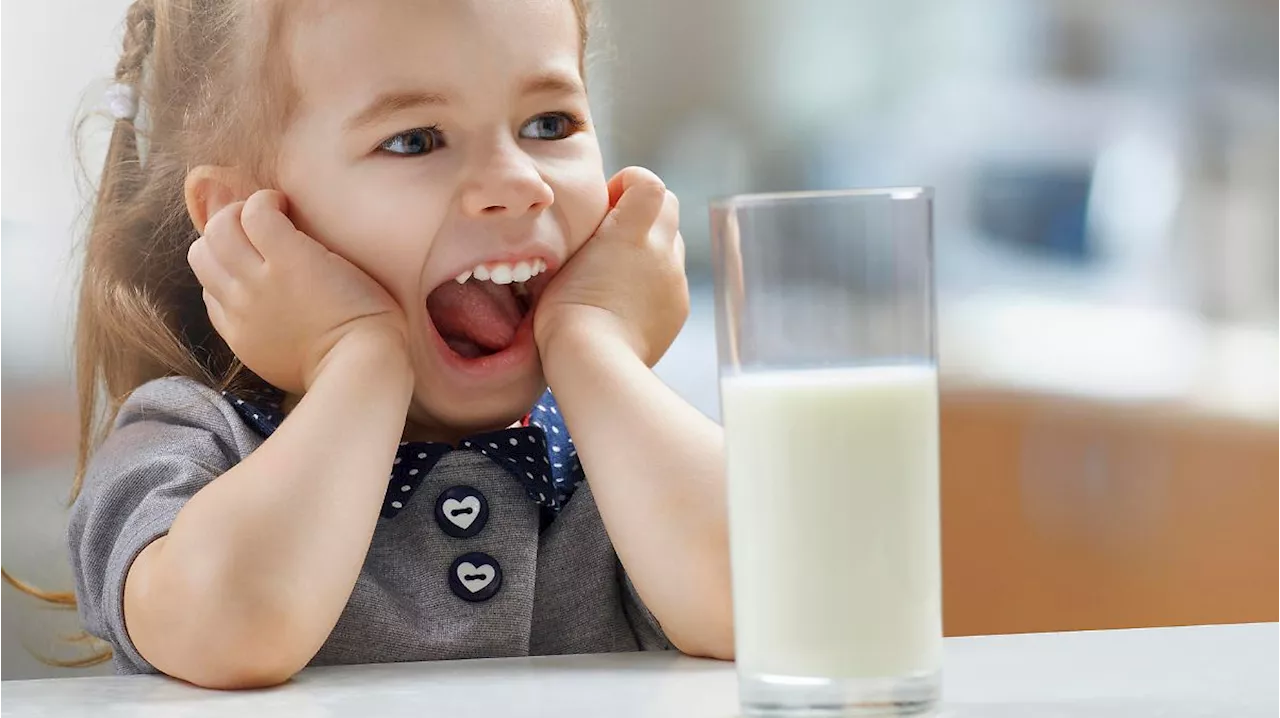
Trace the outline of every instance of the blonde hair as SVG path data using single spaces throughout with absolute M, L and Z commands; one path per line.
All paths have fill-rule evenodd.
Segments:
M 240 166 L 260 186 L 270 186 L 276 157 L 267 150 L 288 125 L 297 97 L 284 59 L 274 55 L 273 48 L 285 47 L 284 3 L 246 0 L 137 0 L 127 9 L 121 55 L 115 69 L 114 82 L 131 89 L 141 113 L 135 118 L 116 118 L 83 243 L 84 267 L 77 308 L 75 357 L 80 429 L 72 498 L 78 496 L 91 455 L 105 437 L 126 398 L 142 384 L 161 377 L 185 376 L 220 389 L 251 392 L 271 389 L 242 365 L 208 320 L 200 286 L 186 263 L 187 248 L 198 235 L 185 206 L 184 183 L 189 169 L 202 164 Z M 74 593 L 43 591 L 6 573 L 2 578 L 19 590 L 65 608 L 75 608 Z M 580 34 L 580 57 L 584 57 L 588 31 L 587 0 L 572 0 Z M 110 659 L 107 649 L 83 660 L 47 662 L 67 666 L 84 666 Z

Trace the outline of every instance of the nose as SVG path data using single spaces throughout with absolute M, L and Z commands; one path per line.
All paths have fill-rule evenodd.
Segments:
M 486 216 L 512 219 L 544 209 L 554 201 L 553 190 L 540 173 L 533 159 L 512 141 L 498 143 L 477 159 L 461 193 L 462 210 L 467 216 L 476 218 Z

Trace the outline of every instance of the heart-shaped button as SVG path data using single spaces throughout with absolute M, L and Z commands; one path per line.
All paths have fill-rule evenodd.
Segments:
M 455 595 L 469 602 L 480 602 L 489 600 L 496 594 L 502 584 L 502 571 L 497 561 L 487 554 L 476 552 L 457 557 L 450 567 L 449 584 Z
M 490 513 L 486 498 L 479 490 L 471 486 L 459 485 L 450 488 L 441 493 L 437 499 L 435 507 L 435 516 L 438 524 L 445 533 L 455 538 L 469 538 L 478 534 L 486 525 Z
M 475 496 L 468 496 L 460 501 L 450 498 L 445 500 L 442 507 L 445 518 L 450 522 L 461 529 L 465 530 L 471 526 L 478 516 L 480 508 L 480 500 Z
M 484 564 L 478 567 L 468 562 L 462 562 L 457 569 L 458 578 L 469 591 L 474 594 L 480 591 L 490 584 L 497 573 L 492 565 Z

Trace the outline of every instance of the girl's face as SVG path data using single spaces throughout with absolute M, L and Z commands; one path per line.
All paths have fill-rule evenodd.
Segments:
M 545 385 L 532 335 L 530 309 L 552 275 L 592 234 L 607 210 L 607 187 L 581 75 L 578 21 L 571 0 L 363 0 L 359 2 L 328 2 L 308 13 L 297 12 L 288 37 L 288 61 L 301 99 L 283 140 L 277 179 L 299 228 L 368 273 L 392 294 L 407 314 L 416 384 L 410 416 L 417 438 L 455 438 L 461 433 L 505 426 L 528 410 Z

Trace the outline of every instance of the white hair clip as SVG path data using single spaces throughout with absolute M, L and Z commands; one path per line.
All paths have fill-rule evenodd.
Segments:
M 104 96 L 107 109 L 116 120 L 132 120 L 136 117 L 138 109 L 135 90 L 132 86 L 121 83 L 116 83 L 108 87 Z

